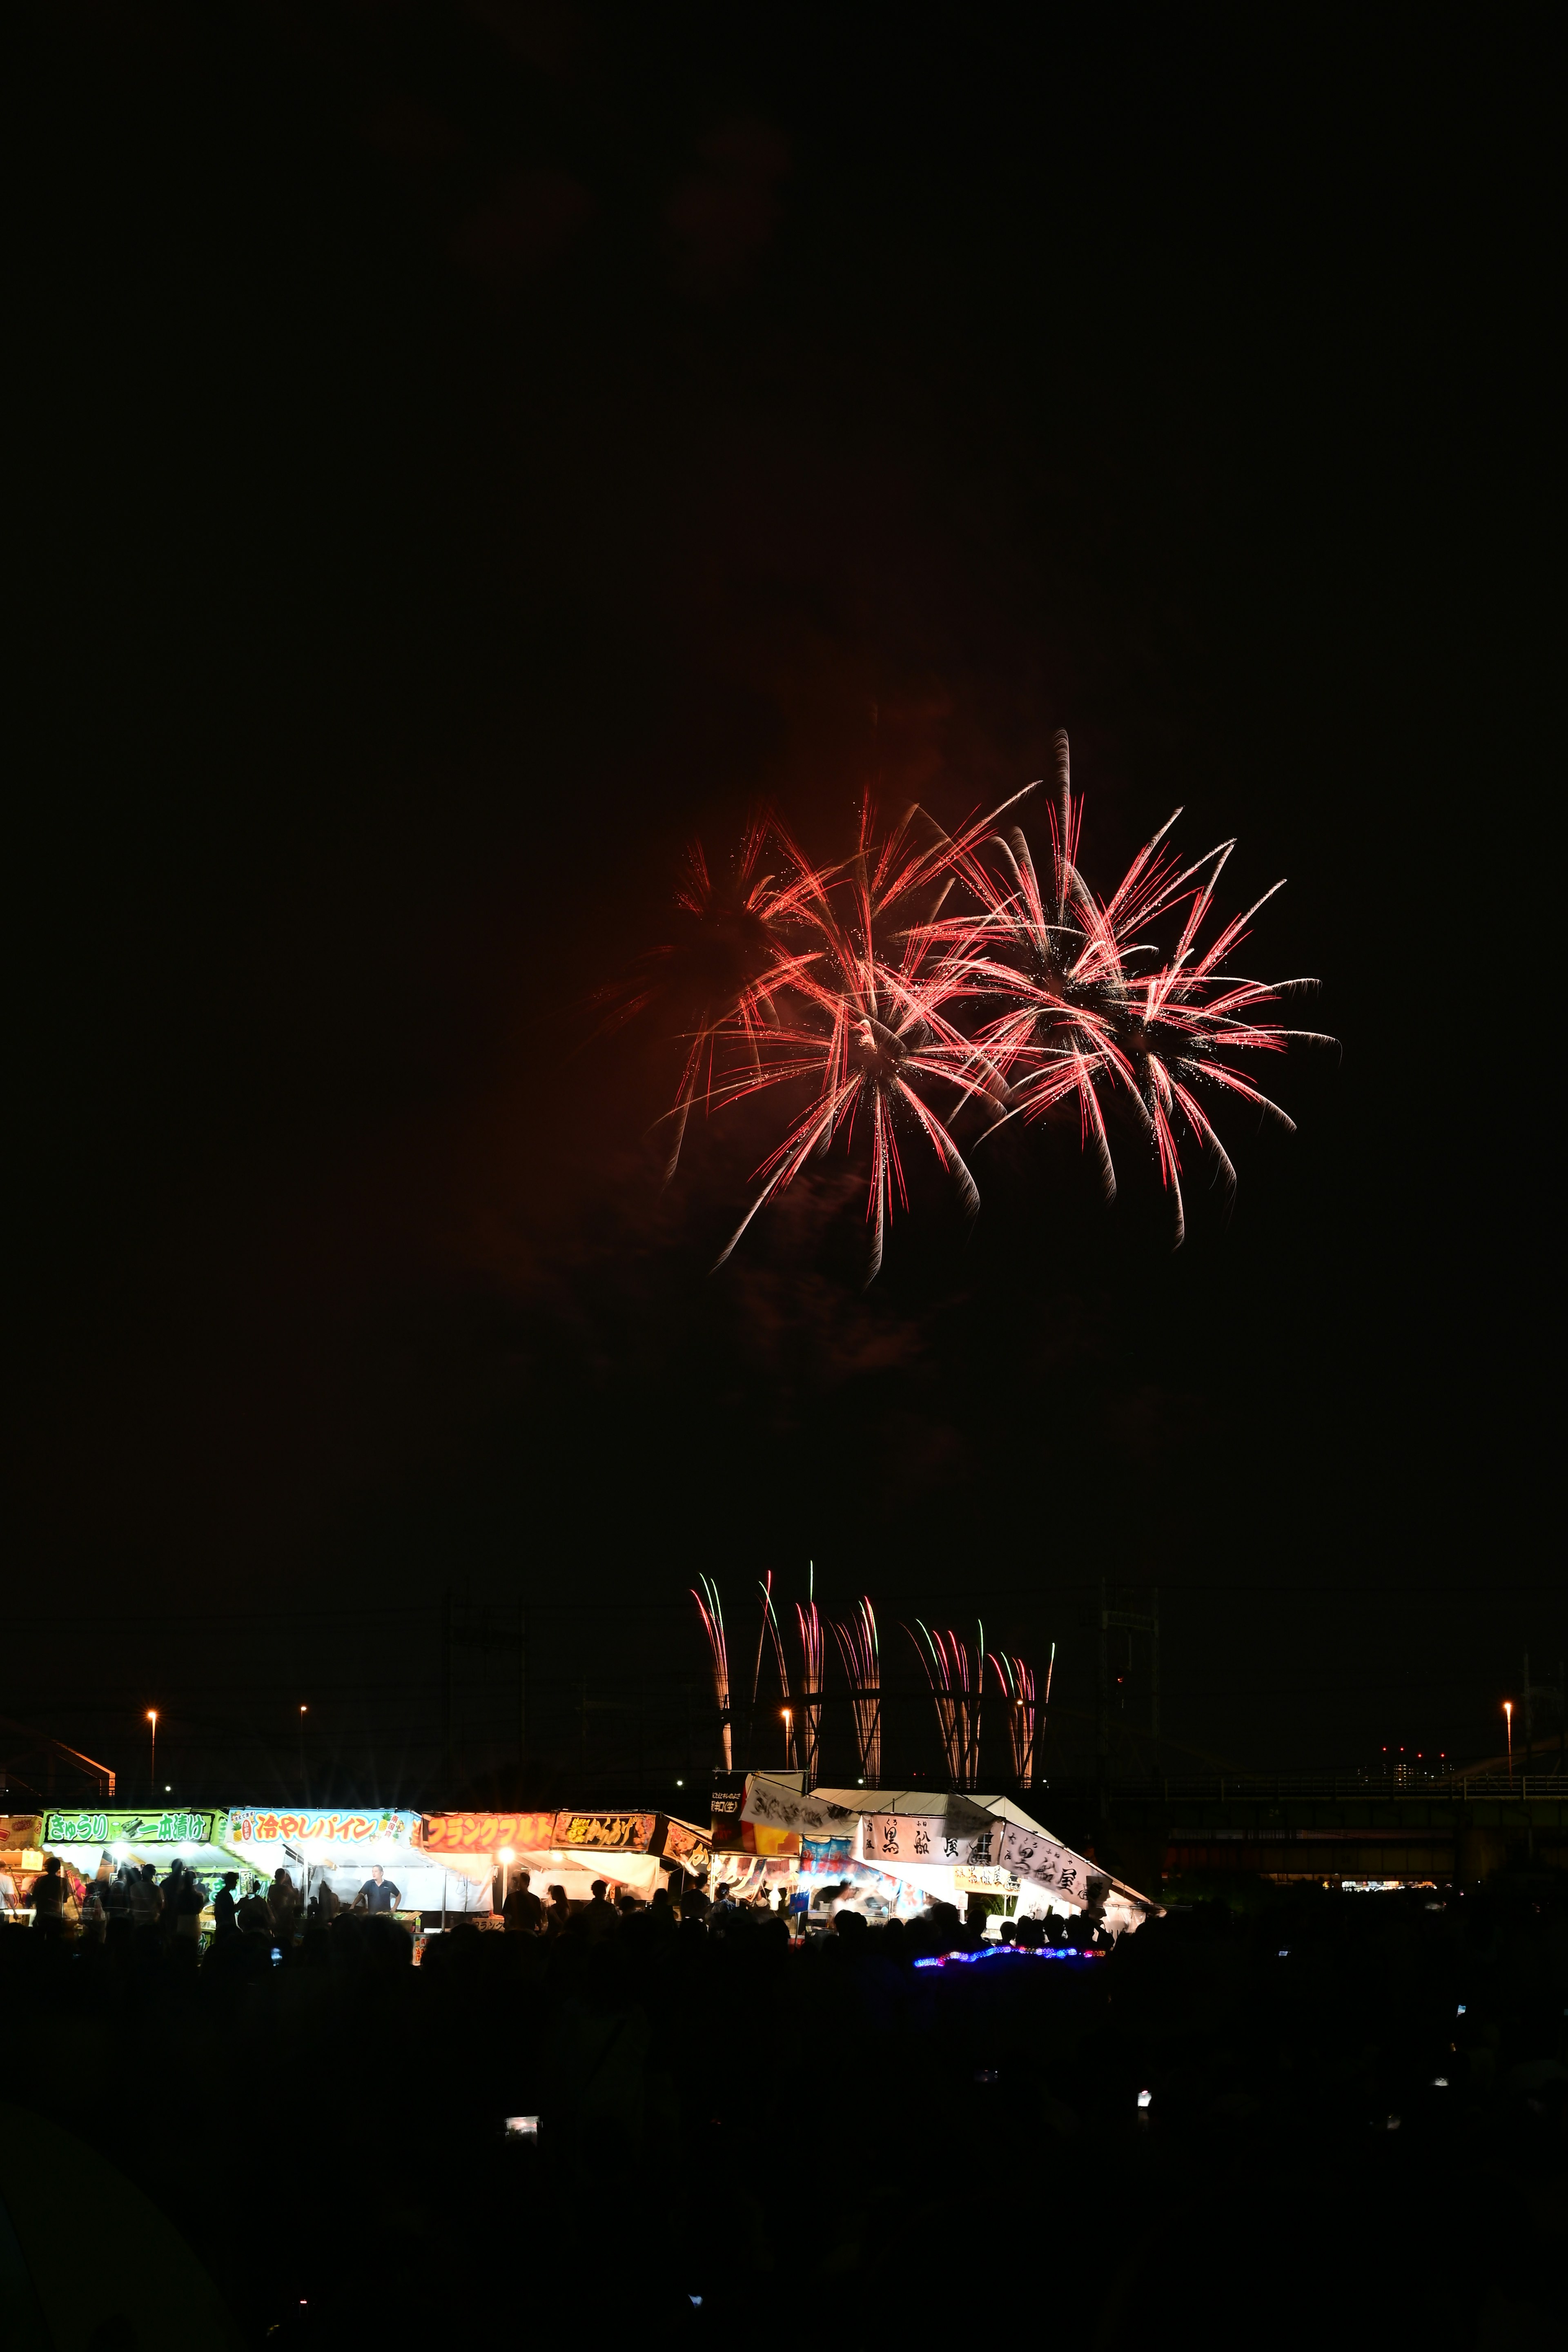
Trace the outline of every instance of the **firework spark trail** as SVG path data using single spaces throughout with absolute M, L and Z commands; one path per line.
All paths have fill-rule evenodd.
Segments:
M 771 1570 L 764 1580 L 758 1580 L 763 1600 L 752 1698 L 752 1709 L 754 1717 L 760 1691 L 760 1674 L 764 1647 L 771 1628 L 780 1673 L 781 1694 L 787 1696 L 787 1682 L 782 1647 L 771 1593 L 772 1575 Z
M 815 1785 L 817 1776 L 825 1666 L 823 1622 L 815 1600 L 814 1562 L 810 1569 L 810 1597 L 805 1604 L 795 1603 L 803 1663 L 801 1715 L 803 1738 L 802 1757 L 808 1788 Z
M 939 1649 L 921 1622 L 916 1619 L 925 1645 L 907 1625 L 904 1629 L 916 1648 L 930 1684 L 944 1759 L 950 1780 L 956 1785 L 962 1774 L 956 1736 L 954 1700 L 951 1689 L 945 1649 Z
M 732 1769 L 730 1681 L 726 1639 L 717 1585 L 705 1575 L 699 1576 L 702 1592 L 691 1588 L 691 1597 L 696 1601 L 710 1645 L 717 1704 L 721 1726 L 725 1770 Z
M 983 1627 L 977 1629 L 977 1642 L 973 1652 L 954 1632 L 928 1628 L 917 1618 L 920 1638 L 905 1627 L 921 1660 L 931 1687 L 950 1779 L 956 1788 L 973 1787 L 978 1782 L 980 1730 L 985 1655 Z
M 868 1281 L 879 1272 L 890 1218 L 909 1202 L 901 1143 L 912 1137 L 931 1152 L 973 1216 L 980 1196 L 952 1123 L 966 1109 L 986 1134 L 1014 1118 L 1033 1123 L 1071 1101 L 1110 1198 L 1117 1186 L 1105 1111 L 1117 1104 L 1132 1112 L 1172 1202 L 1176 1243 L 1184 1236 L 1182 1143 L 1194 1139 L 1232 1193 L 1236 1172 L 1200 1094 L 1234 1095 L 1290 1128 L 1287 1114 L 1233 1065 L 1232 1055 L 1327 1039 L 1283 1025 L 1268 1009 L 1308 980 L 1268 984 L 1222 973 L 1271 890 L 1198 948 L 1233 842 L 1184 864 L 1168 844 L 1179 809 L 1144 844 L 1109 898 L 1097 898 L 1080 870 L 1083 800 L 1073 792 L 1067 733 L 1056 737 L 1055 793 L 1045 801 L 1050 855 L 1042 870 L 1018 824 L 1001 823 L 1034 786 L 948 835 L 918 805 L 884 828 L 865 799 L 854 853 L 837 866 L 815 866 L 776 817 L 753 817 L 726 879 L 717 884 L 694 844 L 678 898 L 687 929 L 646 959 L 623 995 L 618 1019 L 662 996 L 689 1007 L 685 1064 L 670 1113 L 672 1171 L 694 1107 L 711 1112 L 784 1086 L 807 1097 L 754 1173 L 758 1190 L 715 1264 L 723 1265 L 757 1214 L 839 1137 L 851 1148 L 863 1112 L 868 1156 Z M 1146 925 L 1180 917 L 1174 944 L 1163 950 L 1143 934 Z M 941 1113 L 929 1097 L 946 1088 L 952 1100 Z
M 852 1142 L 856 1118 L 864 1110 L 869 1129 L 870 1167 L 867 1214 L 871 1230 L 868 1280 L 880 1268 L 888 1221 L 908 1198 L 898 1138 L 900 1126 L 923 1139 L 973 1215 L 979 1193 L 949 1126 L 924 1100 L 921 1087 L 943 1083 L 994 1119 L 1003 1116 L 1006 1090 L 992 1057 L 957 1026 L 951 1009 L 974 992 L 959 961 L 940 952 L 944 932 L 935 919 L 956 877 L 976 865 L 978 851 L 1010 803 L 949 836 L 931 825 L 926 841 L 914 837 L 915 810 L 880 836 L 869 799 L 863 804 L 858 853 L 836 878 L 812 872 L 796 875 L 798 918 L 816 945 L 796 955 L 787 982 L 805 1017 L 776 1021 L 742 1066 L 717 1076 L 709 1098 L 717 1106 L 792 1081 L 815 1080 L 816 1095 L 758 1170 L 762 1188 L 716 1263 L 724 1264 L 752 1221 L 843 1128 Z M 935 894 L 922 916 L 912 903 L 921 894 Z
M 1023 1659 L 1005 1653 L 989 1654 L 997 1681 L 1008 1703 L 1007 1724 L 1015 1782 L 1022 1788 L 1031 1787 L 1034 1775 L 1037 1714 L 1037 1695 L 1034 1673 Z
M 868 1787 L 879 1786 L 881 1765 L 881 1707 L 879 1645 L 874 1611 L 868 1595 L 862 1597 L 856 1618 L 847 1624 L 834 1622 L 832 1627 L 852 1694 L 851 1709 L 862 1779 Z
M 771 1591 L 772 1571 L 764 1581 L 759 1581 L 759 1589 L 763 1596 L 763 1631 L 759 1638 L 759 1672 L 763 1639 L 771 1634 L 779 1675 L 781 1697 L 788 1701 L 791 1688 L 782 1634 Z
M 1184 1123 L 1234 1192 L 1235 1170 L 1194 1086 L 1237 1094 L 1291 1128 L 1288 1115 L 1220 1056 L 1239 1050 L 1282 1052 L 1293 1041 L 1330 1042 L 1312 1033 L 1241 1019 L 1242 1009 L 1270 1004 L 1303 980 L 1273 984 L 1221 979 L 1219 968 L 1279 883 L 1228 924 L 1200 955 L 1195 943 L 1234 843 L 1223 843 L 1185 866 L 1163 845 L 1180 810 L 1143 845 L 1109 901 L 1097 901 L 1078 868 L 1083 803 L 1072 795 L 1067 738 L 1058 735 L 1058 803 L 1050 812 L 1051 888 L 1044 889 L 1021 830 L 992 835 L 991 864 L 972 859 L 964 875 L 985 910 L 978 921 L 943 925 L 949 982 L 974 992 L 989 989 L 1004 1007 L 978 1029 L 974 1042 L 1009 1081 L 1012 1101 L 1005 1117 L 1035 1120 L 1071 1097 L 1078 1098 L 1082 1142 L 1095 1150 L 1108 1198 L 1115 1192 L 1115 1176 L 1100 1097 L 1102 1089 L 1129 1103 L 1152 1142 L 1163 1185 L 1172 1196 L 1176 1243 L 1184 1233 L 1178 1127 Z M 1156 948 L 1135 935 L 1145 923 L 1184 906 L 1188 908 L 1173 950 L 1151 967 Z

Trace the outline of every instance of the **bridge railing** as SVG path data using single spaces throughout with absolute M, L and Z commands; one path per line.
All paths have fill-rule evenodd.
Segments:
M 1427 1780 L 1357 1773 L 1319 1774 L 1171 1776 L 1135 1781 L 1112 1780 L 1110 1795 L 1140 1801 L 1283 1802 L 1309 1801 L 1384 1802 L 1468 1802 L 1476 1800 L 1568 1798 L 1568 1774 L 1462 1774 Z

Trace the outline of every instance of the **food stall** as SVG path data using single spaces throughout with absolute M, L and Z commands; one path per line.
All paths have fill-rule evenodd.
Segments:
M 220 1874 L 237 1867 L 239 1858 L 226 1844 L 227 1812 L 225 1809 L 178 1806 L 138 1809 L 88 1807 L 49 1809 L 43 1816 L 42 1843 L 45 1853 L 58 1854 L 64 1864 L 72 1899 L 67 1916 L 77 1916 L 87 1885 L 124 1864 L 135 1870 L 153 1864 L 161 1886 L 176 1860 L 203 1883 L 208 1901 L 198 1920 L 203 1935 L 212 1928 L 211 1898 Z
M 562 1810 L 538 1812 L 470 1811 L 425 1814 L 419 1843 L 426 1861 L 483 1888 L 484 1910 L 525 1870 L 531 1876 L 532 1892 L 544 1901 L 551 1885 L 561 1885 L 569 1905 L 588 1903 L 595 1879 L 646 1900 L 676 1872 L 694 1874 L 708 1868 L 711 1848 L 707 1831 L 657 1811 L 603 1811 Z
M 37 1812 L 25 1814 L 0 1814 L 0 1924 L 30 1924 L 31 1909 L 29 1898 L 32 1881 L 43 1865 L 42 1816 Z
M 931 1901 L 949 1901 L 963 1914 L 972 1895 L 984 1895 L 1003 1916 L 1042 1918 L 1049 1912 L 1075 1916 L 1089 1911 L 1117 1934 L 1135 1928 L 1161 1906 L 1068 1847 L 1006 1797 L 912 1790 L 820 1788 L 805 1794 L 796 1780 L 753 1773 L 740 1810 L 742 1817 L 775 1832 L 795 1831 L 803 1842 L 799 1861 L 760 1862 L 763 1873 L 791 1876 L 792 1884 L 810 1893 L 814 1882 L 849 1883 L 844 1906 L 864 1911 L 868 1917 L 915 1916 Z
M 452 1911 L 489 1910 L 489 1888 L 428 1863 L 418 1848 L 419 1814 L 411 1811 L 379 1809 L 283 1808 L 270 1805 L 233 1807 L 226 1815 L 226 1841 L 244 1869 L 259 1882 L 263 1893 L 282 1867 L 300 1895 L 301 1919 L 311 1898 L 329 1888 L 342 1911 L 352 1910 L 363 1895 L 366 1906 L 385 1910 L 416 1930 L 422 1912 L 441 1910 L 444 1901 Z M 377 1884 L 378 1868 L 382 1885 L 391 1885 L 395 1898 L 387 1905 L 365 1893 Z

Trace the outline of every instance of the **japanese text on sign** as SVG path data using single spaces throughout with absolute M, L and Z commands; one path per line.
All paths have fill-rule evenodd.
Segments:
M 44 1835 L 46 1844 L 143 1844 L 203 1843 L 210 1842 L 219 1817 L 209 1811 L 199 1812 L 184 1810 L 138 1811 L 82 1810 L 79 1811 L 52 1811 L 47 1814 Z
M 1089 1863 L 1041 1832 L 1012 1823 L 1005 1830 L 1000 1859 L 1019 1876 L 1079 1903 L 1085 1899 L 1092 1869 Z
M 803 1793 L 786 1784 L 771 1780 L 760 1774 L 751 1777 L 741 1811 L 742 1820 L 816 1838 L 852 1832 L 858 1817 L 851 1811 L 820 1796 Z
M 579 1848 L 647 1853 L 652 1843 L 658 1817 L 651 1813 L 560 1813 L 555 1817 L 554 1845 L 557 1849 Z
M 504 1813 L 458 1812 L 425 1815 L 421 1840 L 426 1853 L 457 1854 L 494 1853 L 507 1847 L 515 1852 L 548 1850 L 555 1845 L 555 1812 Z
M 664 1857 L 680 1863 L 690 1870 L 707 1866 L 710 1859 L 710 1840 L 696 1829 L 671 1819 L 667 1824 L 663 1846 Z
M 950 1826 L 942 1815 L 873 1814 L 866 1818 L 864 1853 L 868 1861 L 987 1866 L 1001 1860 L 1003 1823 L 998 1822 L 965 1829 Z
M 349 1848 L 368 1843 L 412 1844 L 421 1817 L 412 1811 L 333 1812 L 320 1810 L 280 1811 L 256 1807 L 233 1809 L 228 1817 L 228 1840 L 234 1843 L 323 1844 Z

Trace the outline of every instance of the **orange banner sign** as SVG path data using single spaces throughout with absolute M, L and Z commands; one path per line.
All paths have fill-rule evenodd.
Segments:
M 506 1847 L 516 1853 L 550 1850 L 558 1843 L 555 1832 L 556 1815 L 552 1812 L 457 1812 L 424 1815 L 421 1843 L 431 1853 L 492 1854 Z

